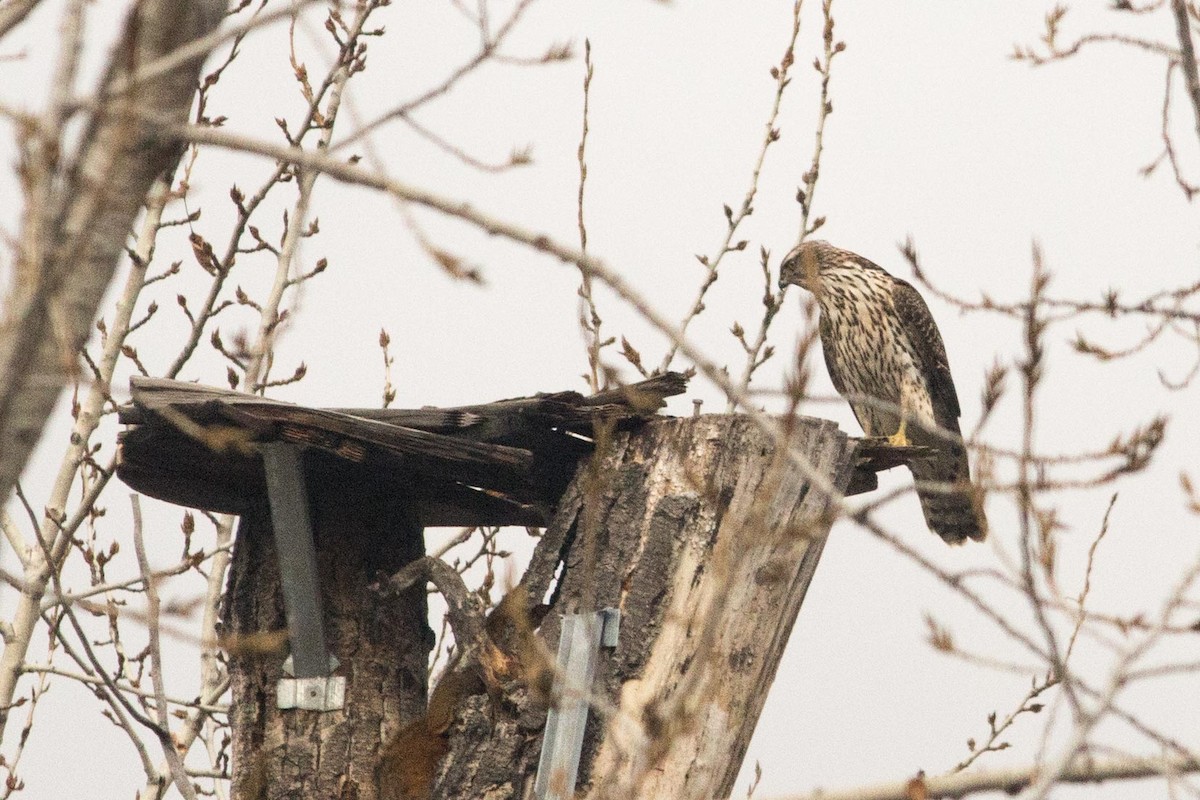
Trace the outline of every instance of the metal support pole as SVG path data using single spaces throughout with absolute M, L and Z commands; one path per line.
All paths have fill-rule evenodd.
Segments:
M 344 705 L 345 677 L 330 675 L 337 663 L 327 650 L 313 535 L 299 446 L 286 442 L 272 442 L 259 445 L 263 460 L 291 649 L 291 654 L 283 666 L 289 677 L 280 680 L 277 689 L 277 705 L 281 708 L 299 708 L 311 710 L 330 710 L 340 708 Z
M 595 671 L 597 654 L 600 647 L 614 648 L 618 643 L 620 612 L 613 607 L 597 612 L 565 615 L 562 622 L 556 664 L 555 701 L 548 713 L 534 790 L 538 800 L 568 800 L 574 796 Z

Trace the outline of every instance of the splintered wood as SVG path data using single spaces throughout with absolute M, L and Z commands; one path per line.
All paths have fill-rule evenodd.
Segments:
M 549 596 L 550 609 L 540 633 L 551 649 L 558 638 L 561 614 L 615 606 L 623 613 L 618 647 L 599 654 L 592 716 L 585 739 L 579 786 L 583 797 L 707 798 L 728 796 L 830 527 L 827 500 L 748 418 L 730 415 L 654 420 L 630 434 L 597 437 L 597 454 L 576 476 L 537 549 L 523 582 L 531 598 Z M 449 750 L 432 797 L 522 798 L 533 777 L 541 737 L 529 737 L 530 719 L 537 719 L 537 704 L 520 692 L 503 703 L 466 703 L 449 735 Z M 826 421 L 798 417 L 788 441 L 839 490 L 844 490 L 854 469 L 856 444 Z

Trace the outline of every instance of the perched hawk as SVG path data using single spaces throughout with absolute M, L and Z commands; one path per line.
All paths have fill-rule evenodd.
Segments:
M 960 408 L 941 335 L 924 300 L 912 286 L 864 258 L 819 240 L 800 244 L 786 256 L 781 265 L 780 287 L 793 283 L 813 293 L 820 307 L 819 333 L 829 374 L 836 389 L 848 400 L 867 437 L 886 437 L 894 445 L 925 445 L 938 451 L 929 457 L 913 459 L 910 466 L 928 527 L 950 544 L 986 538 L 986 523 L 978 495 L 971 487 L 967 454 L 959 438 Z

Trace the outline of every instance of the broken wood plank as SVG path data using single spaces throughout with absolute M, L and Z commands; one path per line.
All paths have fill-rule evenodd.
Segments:
M 331 409 L 311 408 L 221 388 L 139 376 L 131 380 L 133 403 L 120 409 L 119 420 L 132 427 L 120 435 L 122 461 L 117 473 L 126 483 L 144 493 L 180 504 L 227 513 L 241 513 L 264 489 L 261 461 L 254 447 L 259 443 L 282 440 L 305 444 L 314 469 L 329 468 L 315 453 L 361 466 L 363 476 L 377 471 L 414 499 L 429 525 L 515 524 L 542 525 L 569 482 L 579 459 L 591 452 L 592 424 L 605 419 L 625 429 L 656 413 L 668 397 L 686 389 L 686 375 L 671 372 L 636 384 L 586 397 L 571 391 L 449 409 Z

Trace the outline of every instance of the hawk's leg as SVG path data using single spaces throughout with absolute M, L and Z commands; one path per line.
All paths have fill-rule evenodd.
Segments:
M 910 446 L 914 443 L 906 436 L 906 424 L 907 420 L 902 415 L 897 432 L 887 437 L 888 443 L 893 446 L 900 447 Z

